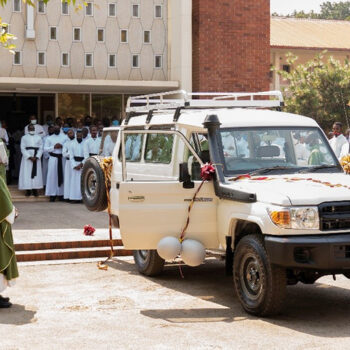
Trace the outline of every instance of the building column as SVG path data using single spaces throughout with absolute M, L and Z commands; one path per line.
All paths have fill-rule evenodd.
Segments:
M 276 52 L 273 54 L 274 60 L 274 64 L 273 62 L 275 69 L 274 73 L 274 77 L 273 84 L 274 90 L 280 90 L 280 75 L 276 72 L 280 70 L 280 56 L 278 52 Z
M 168 79 L 174 81 L 179 81 L 180 89 L 184 89 L 188 92 L 192 92 L 192 0 L 169 0 L 168 5 Z

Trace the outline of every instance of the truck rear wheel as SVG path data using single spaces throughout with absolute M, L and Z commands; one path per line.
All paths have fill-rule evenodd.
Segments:
M 139 272 L 147 276 L 155 276 L 160 274 L 163 270 L 165 261 L 159 256 L 156 250 L 134 250 L 133 254 L 135 263 Z
M 86 161 L 82 170 L 81 183 L 81 188 L 82 198 L 84 203 L 88 210 L 97 212 L 102 211 L 106 209 L 108 204 L 107 202 L 107 198 L 105 182 L 105 177 L 102 169 L 99 164 L 99 159 L 96 157 L 89 157 Z
M 243 307 L 248 313 L 259 316 L 268 316 L 278 314 L 282 309 L 286 291 L 286 272 L 283 268 L 273 265 L 269 262 L 269 258 L 264 246 L 262 237 L 258 234 L 246 235 L 241 239 L 236 248 L 234 258 L 233 272 L 235 289 L 240 302 Z

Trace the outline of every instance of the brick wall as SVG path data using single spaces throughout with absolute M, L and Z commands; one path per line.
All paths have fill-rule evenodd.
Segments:
M 193 11 L 192 15 L 193 25 L 193 91 L 209 91 L 213 92 L 226 91 L 265 91 L 269 89 L 270 49 L 270 0 L 193 0 Z

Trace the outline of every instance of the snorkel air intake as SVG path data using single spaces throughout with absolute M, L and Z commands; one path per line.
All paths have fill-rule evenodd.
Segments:
M 217 197 L 224 199 L 248 203 L 256 202 L 256 194 L 244 192 L 221 186 L 226 184 L 220 150 L 219 151 L 219 146 L 221 143 L 219 139 L 219 129 L 221 124 L 219 120 L 217 115 L 213 114 L 207 116 L 203 124 L 203 125 L 208 131 L 209 151 L 211 160 L 216 169 L 216 175 L 214 179 L 214 183 L 215 193 Z

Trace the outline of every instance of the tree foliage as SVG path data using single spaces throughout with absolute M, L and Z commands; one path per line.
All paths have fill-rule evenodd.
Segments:
M 286 107 L 286 111 L 311 117 L 317 121 L 324 130 L 330 130 L 334 121 L 340 121 L 349 128 L 350 126 L 350 111 L 348 105 L 350 98 L 350 64 L 348 60 L 344 64 L 330 56 L 329 60 L 324 60 L 324 52 L 306 63 L 294 66 L 290 72 L 280 71 L 275 72 L 288 81 L 289 86 L 284 90 Z M 290 65 L 294 64 L 297 58 L 291 54 L 287 54 L 287 60 Z
M 319 14 L 313 11 L 309 12 L 299 11 L 294 11 L 286 17 L 301 18 L 321 19 L 332 20 L 350 20 L 350 1 L 340 2 L 332 2 L 328 1 L 321 4 L 321 10 Z M 273 13 L 272 16 L 278 16 L 278 13 Z

